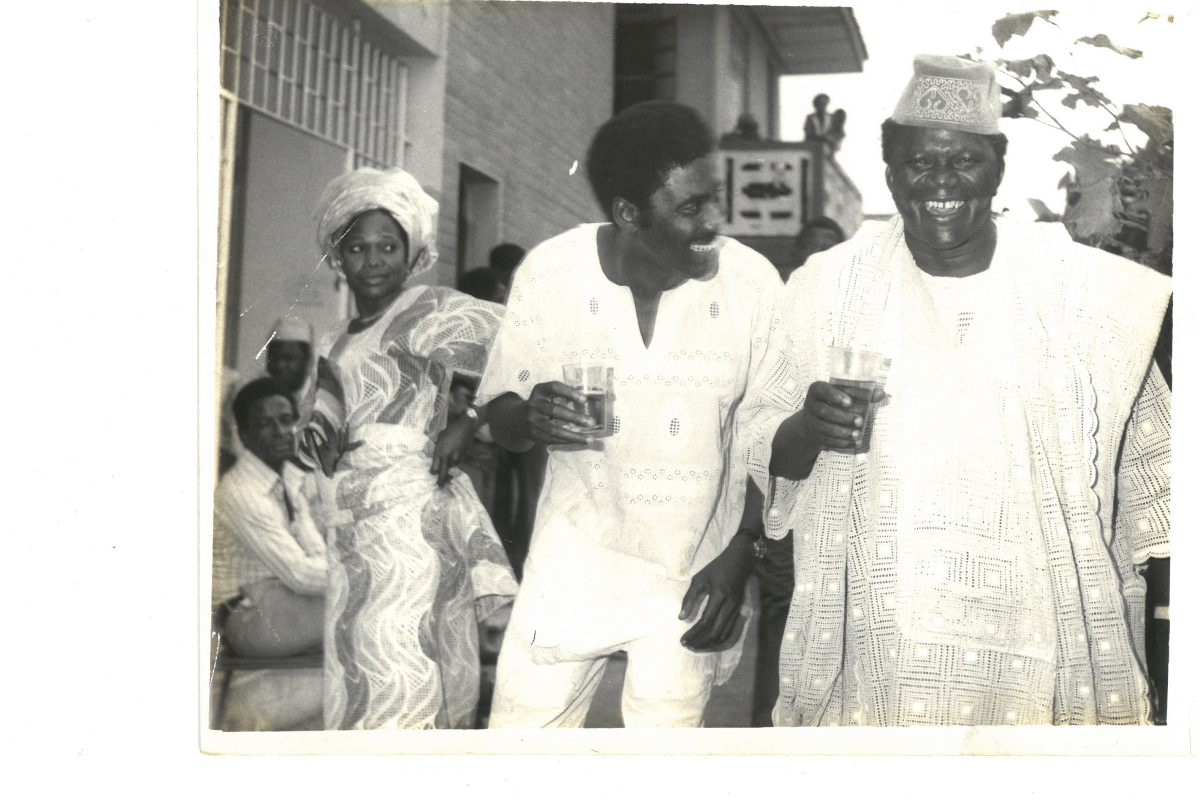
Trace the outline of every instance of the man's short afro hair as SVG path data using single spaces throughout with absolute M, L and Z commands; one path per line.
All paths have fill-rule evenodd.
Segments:
M 297 410 L 295 400 L 287 387 L 273 377 L 264 377 L 252 381 L 240 389 L 235 396 L 233 403 L 233 411 L 236 423 L 239 431 L 247 430 L 251 420 L 251 416 L 258 402 L 270 397 L 280 396 L 287 400 L 291 406 L 294 414 Z
M 587 155 L 587 175 L 596 198 L 605 214 L 612 220 L 614 198 L 621 197 L 643 210 L 648 206 L 650 196 L 661 186 L 671 169 L 685 165 L 712 152 L 716 143 L 710 127 L 695 109 L 675 102 L 654 100 L 635 104 L 613 117 L 596 132 Z

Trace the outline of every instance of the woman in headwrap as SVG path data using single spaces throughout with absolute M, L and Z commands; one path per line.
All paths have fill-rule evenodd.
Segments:
M 363 168 L 338 177 L 326 189 L 318 210 L 318 240 L 332 266 L 343 273 L 355 298 L 358 315 L 318 364 L 313 420 L 305 432 L 305 449 L 327 477 L 320 490 L 329 528 L 330 571 L 327 607 L 324 692 L 326 728 L 461 728 L 473 725 L 479 691 L 478 622 L 511 599 L 517 587 L 498 537 L 468 478 L 452 467 L 481 422 L 473 410 L 446 424 L 447 393 L 454 373 L 480 374 L 503 308 L 439 286 L 408 286 L 409 279 L 434 265 L 437 204 L 406 171 Z

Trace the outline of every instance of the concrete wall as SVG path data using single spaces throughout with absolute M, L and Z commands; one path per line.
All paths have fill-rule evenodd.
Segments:
M 348 305 L 343 286 L 336 273 L 323 263 L 315 239 L 313 216 L 316 200 L 328 182 L 346 170 L 346 150 L 251 110 L 243 115 L 245 150 L 240 154 L 244 208 L 244 221 L 235 260 L 237 268 L 231 274 L 232 324 L 227 326 L 227 334 L 236 338 L 232 365 L 247 378 L 266 370 L 263 349 L 278 318 L 286 314 L 302 317 L 312 323 L 318 336 L 341 326 Z
M 724 132 L 719 126 L 722 99 L 718 95 L 718 88 L 729 59 L 727 37 L 717 37 L 717 15 L 713 12 L 723 10 L 701 5 L 691 6 L 670 6 L 676 20 L 676 101 L 696 108 L 714 128 L 718 134 Z
M 766 137 L 773 137 L 775 133 L 774 92 L 773 86 L 777 79 L 776 74 L 771 64 L 772 52 L 769 44 L 760 27 L 748 18 L 743 24 L 750 30 L 748 61 L 747 109 L 758 120 L 762 134 Z
M 405 142 L 402 166 L 414 176 L 431 195 L 440 200 L 446 179 L 443 173 L 443 147 L 445 119 L 444 106 L 447 64 L 445 57 L 422 57 L 408 59 L 408 85 Z
M 718 135 L 732 131 L 741 112 L 745 110 L 754 115 L 764 136 L 771 136 L 775 120 L 773 81 L 777 78 L 771 63 L 772 53 L 765 35 L 751 14 L 733 6 L 670 6 L 677 23 L 677 101 L 696 107 L 708 120 Z M 733 50 L 744 47 L 744 67 L 736 68 Z M 747 34 L 744 42 L 734 42 Z
M 583 168 L 586 150 L 596 128 L 611 116 L 615 10 L 611 4 L 585 3 L 455 2 L 450 5 L 445 106 L 444 153 L 438 245 L 441 263 L 431 279 L 444 284 L 454 283 L 459 256 L 457 244 L 458 183 L 461 163 L 500 183 L 498 240 L 514 242 L 527 248 L 581 222 L 601 220 L 602 215 L 591 194 Z M 463 269 L 480 265 L 466 262 Z
M 431 2 L 427 0 L 361 0 L 397 30 L 398 34 L 410 40 L 413 46 L 424 49 L 430 55 L 441 55 L 444 51 L 447 16 L 444 2 Z
M 446 80 L 446 51 L 449 23 L 449 4 L 442 2 L 415 2 L 411 0 L 364 0 L 365 9 L 359 9 L 356 0 L 321 0 L 334 6 L 343 6 L 347 15 L 358 9 L 358 15 L 369 30 L 389 45 L 393 52 L 403 57 L 408 69 L 406 120 L 402 166 L 414 176 L 431 195 L 440 200 L 445 178 L 443 174 L 444 104 Z
M 863 219 L 861 194 L 841 169 L 834 161 L 827 159 L 822 163 L 821 178 L 821 208 L 818 214 L 829 217 L 838 223 L 849 238 L 859 228 Z

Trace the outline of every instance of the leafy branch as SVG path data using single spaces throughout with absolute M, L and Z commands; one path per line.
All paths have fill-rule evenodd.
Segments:
M 1061 220 L 1077 240 L 1133 258 L 1167 272 L 1171 270 L 1173 162 L 1173 117 L 1171 109 L 1139 103 L 1119 106 L 1099 88 L 1100 78 L 1071 72 L 1045 53 L 1027 59 L 996 59 L 997 70 L 1020 89 L 1003 91 L 1010 99 L 1004 115 L 1028 119 L 1062 132 L 1071 142 L 1053 157 L 1074 169 L 1059 184 L 1067 190 L 1067 207 L 1060 216 L 1038 199 L 1029 200 L 1041 220 Z M 1062 31 L 1056 19 L 1058 11 L 1035 11 L 1004 16 L 993 23 L 991 34 L 1002 50 L 1012 39 L 1025 36 L 1038 19 Z M 1101 109 L 1112 121 L 1094 135 L 1076 129 L 1076 120 L 1064 121 L 1082 106 Z M 1106 49 L 1132 60 L 1144 57 L 1141 51 L 1116 44 L 1106 33 L 1078 38 L 1071 43 Z M 1126 132 L 1129 124 L 1140 130 L 1147 139 L 1145 146 L 1134 146 Z M 1124 145 L 1102 143 L 1099 137 L 1113 131 Z M 1148 14 L 1142 19 L 1162 20 L 1162 15 Z M 1057 109 L 1050 97 L 1068 111 Z

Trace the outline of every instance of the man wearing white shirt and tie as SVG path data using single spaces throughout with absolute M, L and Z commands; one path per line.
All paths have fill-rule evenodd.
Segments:
M 312 650 L 322 645 L 326 578 L 326 553 L 322 534 L 314 520 L 301 487 L 305 474 L 290 460 L 295 450 L 296 404 L 287 388 L 271 377 L 253 381 L 237 393 L 233 406 L 239 437 L 245 449 L 234 467 L 222 477 L 216 492 L 215 504 L 212 600 L 225 645 L 241 656 L 282 657 Z M 320 670 L 311 670 L 315 675 L 273 676 L 289 683 L 311 684 L 315 676 L 315 686 L 293 686 L 291 691 L 280 688 L 278 679 L 268 695 L 278 699 L 290 692 L 286 712 L 293 717 L 306 708 L 320 716 Z M 247 723 L 260 729 L 290 724 L 277 719 Z M 234 712 L 235 687 L 231 686 L 230 711 Z M 261 678 L 270 682 L 271 674 Z

